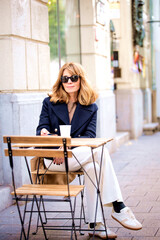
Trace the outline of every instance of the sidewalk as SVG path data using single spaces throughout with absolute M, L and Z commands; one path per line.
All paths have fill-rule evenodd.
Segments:
M 160 132 L 159 132 L 151 136 L 142 136 L 137 140 L 130 141 L 119 148 L 116 152 L 111 155 L 123 195 L 125 204 L 131 208 L 139 221 L 144 225 L 141 231 L 131 231 L 124 228 L 110 217 L 111 208 L 105 209 L 106 220 L 108 225 L 118 236 L 117 240 L 160 240 Z M 11 206 L 0 213 L 0 240 L 15 240 L 19 239 L 20 229 L 20 223 L 18 217 L 16 206 Z M 70 232 L 58 231 L 47 231 L 47 235 L 51 240 L 56 239 L 70 239 Z M 37 235 L 30 235 L 30 239 L 44 239 L 41 229 Z M 78 239 L 83 240 L 90 239 L 87 233 L 83 236 L 78 234 Z M 33 225 L 31 232 L 35 230 Z M 34 219 L 34 223 L 36 226 L 36 222 Z M 57 209 L 57 206 L 53 207 Z M 66 222 L 62 223 L 66 225 Z M 79 209 L 79 202 L 78 207 Z

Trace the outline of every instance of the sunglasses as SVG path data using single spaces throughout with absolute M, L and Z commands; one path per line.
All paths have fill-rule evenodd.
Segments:
M 61 76 L 61 82 L 63 83 L 67 83 L 69 79 L 73 82 L 77 82 L 79 77 L 78 75 L 73 75 L 69 77 L 65 76 Z

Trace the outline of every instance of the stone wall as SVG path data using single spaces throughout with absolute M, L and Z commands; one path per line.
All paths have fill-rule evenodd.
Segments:
M 49 40 L 48 21 L 48 8 L 46 5 L 47 1 L 41 1 L 33 0 L 29 1 L 11 0 L 2 0 L 0 3 L 0 14 L 1 18 L 0 25 L 0 63 L 3 68 L 0 68 L 0 85 L 1 91 L 16 91 L 39 90 L 49 89 L 51 86 L 49 70 L 50 57 L 48 44 Z

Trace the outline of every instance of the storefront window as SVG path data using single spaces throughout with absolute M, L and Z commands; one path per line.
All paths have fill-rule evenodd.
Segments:
M 56 81 L 58 72 L 60 67 L 65 63 L 69 61 L 72 61 L 81 63 L 81 57 L 80 34 L 80 17 L 79 4 L 79 0 L 48 0 L 49 22 L 49 28 L 50 40 L 49 44 L 50 48 L 50 55 L 51 63 L 50 61 L 51 71 L 51 79 L 53 83 Z

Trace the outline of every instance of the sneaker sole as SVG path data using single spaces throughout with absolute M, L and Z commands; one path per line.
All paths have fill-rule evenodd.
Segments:
M 106 236 L 103 237 L 98 234 L 95 233 L 94 236 L 98 237 L 102 239 L 107 239 Z M 113 236 L 111 235 L 107 235 L 108 239 L 113 239 L 117 238 L 117 235 Z M 88 233 L 91 238 L 93 235 L 92 233 Z
M 127 225 L 124 224 L 117 219 L 113 216 L 111 215 L 113 219 L 117 221 L 119 223 L 124 227 L 130 230 L 134 230 L 137 231 L 143 228 L 141 227 L 137 228 L 131 227 Z

